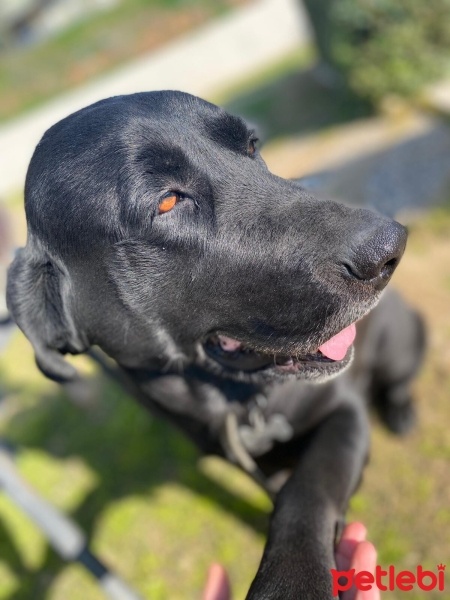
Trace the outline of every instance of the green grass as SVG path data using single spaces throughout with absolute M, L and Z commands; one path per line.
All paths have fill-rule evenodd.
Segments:
M 243 116 L 246 120 L 255 125 L 264 142 L 274 139 L 285 138 L 324 130 L 334 125 L 370 115 L 371 111 L 369 106 L 343 88 L 330 89 L 322 84 L 315 65 L 316 57 L 313 46 L 301 48 L 268 66 L 245 80 L 238 82 L 225 90 L 219 90 L 214 97 L 214 101 L 222 105 L 231 112 Z
M 118 388 L 95 373 L 88 374 L 95 398 L 92 405 L 83 409 L 74 405 L 64 392 L 37 373 L 28 343 L 18 333 L 0 364 L 0 378 L 5 395 L 1 403 L 3 417 L 0 426 L 1 435 L 20 447 L 17 462 L 22 473 L 41 494 L 74 518 L 91 538 L 93 549 L 130 581 L 145 596 L 151 598 L 198 598 L 209 562 L 214 559 L 222 561 L 230 567 L 238 589 L 242 595 L 258 562 L 270 503 L 262 492 L 245 477 L 217 459 L 203 459 L 198 466 L 198 456 L 192 445 L 170 427 L 151 418 Z M 46 598 L 95 599 L 100 595 L 89 576 L 77 567 L 65 565 L 48 547 L 40 532 L 3 496 L 0 500 L 0 555 L 0 599 Z
M 270 504 L 262 492 L 246 477 L 218 459 L 200 459 L 191 444 L 169 426 L 153 419 L 112 383 L 104 380 L 84 357 L 75 361 L 88 380 L 93 401 L 83 408 L 75 405 L 59 387 L 43 378 L 35 367 L 29 343 L 18 332 L 5 354 L 0 359 L 0 379 L 4 397 L 0 403 L 0 435 L 19 447 L 17 462 L 21 472 L 41 494 L 74 518 L 90 537 L 93 549 L 137 588 L 144 597 L 155 599 L 199 599 L 208 563 L 219 560 L 229 569 L 237 598 L 243 598 L 257 566 L 262 551 Z M 410 248 L 395 277 L 397 286 L 426 314 L 430 329 L 428 360 L 415 388 L 420 417 L 418 429 L 404 439 L 388 434 L 374 419 L 372 455 L 361 488 L 352 500 L 349 518 L 363 520 L 379 550 L 379 565 L 395 564 L 396 569 L 414 569 L 418 563 L 432 569 L 440 562 L 449 563 L 450 497 L 450 437 L 448 426 L 450 419 L 450 364 L 448 346 L 450 335 L 449 293 L 446 284 L 450 259 L 450 213 L 442 208 L 411 224 Z M 79 566 L 65 564 L 49 547 L 35 526 L 6 497 L 0 497 L 0 600 L 95 600 L 103 597 L 89 575 Z M 429 592 L 426 600 L 441 600 L 442 594 Z M 411 591 L 407 598 L 424 600 L 424 596 Z M 384 597 L 399 600 L 404 595 L 392 592 Z
M 363 485 L 351 504 L 350 518 L 360 519 L 367 523 L 370 535 L 379 549 L 379 563 L 383 565 L 394 564 L 397 569 L 413 569 L 419 564 L 435 570 L 438 563 L 450 563 L 450 475 L 448 468 L 450 457 L 450 406 L 448 400 L 450 396 L 450 357 L 448 346 L 450 335 L 450 291 L 446 284 L 450 273 L 450 211 L 448 207 L 442 207 L 414 219 L 409 225 L 410 239 L 405 257 L 394 277 L 394 283 L 413 304 L 420 309 L 428 324 L 428 351 L 425 365 L 415 387 L 419 419 L 417 428 L 405 438 L 397 438 L 378 426 L 374 427 L 372 457 L 366 470 Z M 445 598 L 446 594 L 435 592 L 410 592 L 407 597 L 417 600 Z M 404 598 L 400 593 L 391 593 L 388 598 Z M 450 579 L 447 573 L 446 585 L 449 590 Z
M 37 45 L 5 49 L 0 55 L 0 123 L 40 104 L 60 93 L 93 78 L 130 59 L 158 46 L 169 42 L 193 27 L 247 0 L 219 0 L 213 3 L 203 0 L 128 0 L 107 11 L 97 13 L 65 30 L 56 37 Z
M 220 560 L 230 572 L 236 599 L 243 598 L 259 563 L 271 504 L 263 493 L 242 474 L 217 459 L 200 459 L 191 444 L 170 426 L 154 420 L 113 384 L 104 379 L 85 358 L 76 360 L 89 382 L 93 402 L 85 407 L 75 405 L 64 390 L 46 380 L 36 369 L 29 343 L 18 332 L 4 355 L 0 356 L 0 435 L 19 447 L 17 462 L 21 472 L 41 494 L 72 517 L 86 532 L 95 551 L 147 598 L 154 600 L 198 600 L 209 563 Z M 450 335 L 450 211 L 443 207 L 410 224 L 411 236 L 406 255 L 393 282 L 426 315 L 430 330 L 428 361 L 415 387 L 419 410 L 419 427 L 405 439 L 390 435 L 374 420 L 372 455 L 361 486 L 351 503 L 349 518 L 363 520 L 379 551 L 379 564 L 408 570 L 420 564 L 433 569 L 438 562 L 450 563 L 450 433 L 450 357 L 448 346 Z M 74 64 L 82 71 L 96 57 L 105 56 L 105 65 L 99 59 L 99 71 L 125 60 L 143 29 L 165 33 L 159 22 L 143 19 L 143 0 L 126 3 L 128 16 L 119 12 L 101 16 L 96 24 L 88 22 L 34 50 L 0 60 L 0 119 L 15 114 L 95 74 L 86 72 L 73 76 Z M 333 98 L 316 84 L 308 72 L 312 53 L 296 53 L 228 90 L 217 91 L 217 100 L 262 125 L 266 139 L 326 128 L 329 124 L 345 121 L 364 113 L 364 107 Z M 0 600 L 99 600 L 103 597 L 92 578 L 78 565 L 67 565 L 53 552 L 40 532 L 5 496 L 0 496 Z M 23 240 L 22 198 L 18 194 L 7 203 Z M 151 5 L 161 16 L 169 8 L 162 2 Z M 401 600 L 405 594 L 387 593 L 382 598 Z M 204 16 L 206 0 L 193 0 Z M 441 600 L 444 596 L 429 592 L 425 600 Z M 410 592 L 409 600 L 424 600 L 424 595 Z

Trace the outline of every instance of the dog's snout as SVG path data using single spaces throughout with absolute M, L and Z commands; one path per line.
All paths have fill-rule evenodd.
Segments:
M 376 290 L 380 291 L 387 285 L 403 254 L 406 245 L 407 229 L 395 221 L 391 221 L 365 235 L 363 239 L 359 239 L 358 246 L 352 248 L 351 258 L 344 263 L 347 270 L 351 277 L 360 281 L 371 284 Z

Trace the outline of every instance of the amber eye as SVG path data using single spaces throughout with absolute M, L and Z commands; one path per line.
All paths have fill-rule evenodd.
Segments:
M 167 213 L 168 212 L 173 209 L 180 199 L 180 195 L 174 192 L 169 194 L 165 197 L 163 199 L 160 203 L 159 206 L 159 214 Z
M 256 138 L 254 138 L 249 141 L 248 152 L 249 155 L 252 156 L 256 153 L 258 139 Z

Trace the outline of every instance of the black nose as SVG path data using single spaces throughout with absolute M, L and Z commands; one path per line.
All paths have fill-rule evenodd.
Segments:
M 357 245 L 352 247 L 350 259 L 344 262 L 346 269 L 352 277 L 362 282 L 369 283 L 378 290 L 382 290 L 386 286 L 399 262 L 405 249 L 407 238 L 407 229 L 395 221 L 385 221 L 375 231 L 371 231 L 359 236 Z

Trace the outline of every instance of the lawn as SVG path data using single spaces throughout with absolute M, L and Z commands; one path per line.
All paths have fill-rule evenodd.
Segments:
M 426 216 L 416 219 L 410 223 L 410 239 L 405 257 L 394 277 L 394 284 L 425 317 L 428 325 L 428 351 L 426 363 L 415 387 L 419 417 L 418 426 L 410 435 L 402 439 L 389 434 L 377 423 L 373 430 L 373 442 L 372 459 L 366 470 L 364 481 L 360 491 L 353 500 L 351 514 L 355 518 L 364 519 L 369 528 L 370 534 L 379 549 L 379 563 L 383 565 L 393 564 L 400 569 L 411 569 L 420 564 L 435 570 L 438 563 L 450 563 L 450 435 L 448 426 L 450 422 L 450 309 L 450 211 L 445 209 L 436 209 Z M 418 593 L 408 592 L 408 598 L 416 600 L 448 597 L 437 592 Z M 385 595 L 389 598 L 404 598 L 401 592 Z M 450 578 L 447 572 L 447 591 L 450 585 Z
M 200 459 L 191 444 L 170 427 L 148 416 L 112 382 L 106 381 L 83 356 L 76 360 L 89 382 L 88 393 L 91 398 L 84 407 L 75 405 L 66 392 L 44 379 L 35 368 L 29 344 L 18 332 L 0 362 L 0 379 L 4 395 L 0 405 L 0 434 L 20 449 L 17 459 L 22 474 L 46 497 L 74 518 L 90 536 L 93 549 L 135 586 L 145 598 L 198 599 L 209 562 L 219 559 L 229 569 L 237 598 L 243 597 L 257 566 L 263 545 L 270 503 L 261 491 L 241 473 L 216 459 Z M 433 569 L 439 562 L 450 562 L 450 435 L 447 428 L 450 421 L 450 353 L 448 343 L 450 335 L 450 211 L 442 208 L 410 223 L 411 236 L 407 253 L 394 278 L 394 285 L 421 310 L 430 325 L 428 359 L 415 388 L 420 420 L 415 432 L 402 439 L 389 434 L 373 417 L 373 448 L 362 486 L 351 502 L 350 518 L 363 520 L 379 550 L 380 565 L 394 564 L 397 569 L 411 569 L 420 564 Z M 89 575 L 78 566 L 67 565 L 54 554 L 36 528 L 4 497 L 0 497 L 0 599 L 91 600 L 103 598 Z M 443 598 L 438 592 L 426 593 L 429 600 Z M 408 593 L 411 600 L 423 600 L 423 594 Z M 383 597 L 396 599 L 404 596 L 393 591 Z
M 262 550 L 271 505 L 263 493 L 240 472 L 216 459 L 200 459 L 192 445 L 169 426 L 148 416 L 111 381 L 107 381 L 84 356 L 75 360 L 88 381 L 86 403 L 74 404 L 69 392 L 44 379 L 36 369 L 29 343 L 18 332 L 0 359 L 0 436 L 18 447 L 17 462 L 22 473 L 41 494 L 74 518 L 89 536 L 93 549 L 149 600 L 198 600 L 208 566 L 212 560 L 221 561 L 230 572 L 236 599 L 243 598 L 255 572 Z M 372 455 L 360 489 L 351 502 L 350 518 L 363 520 L 379 550 L 379 565 L 394 564 L 397 570 L 414 568 L 419 564 L 434 569 L 438 563 L 450 564 L 450 346 L 450 208 L 443 208 L 411 220 L 408 250 L 392 282 L 424 314 L 429 326 L 429 348 L 426 364 L 415 386 L 420 423 L 407 438 L 397 438 L 385 430 L 374 415 Z M 287 132 L 306 133 L 367 114 L 359 103 L 348 104 L 345 98 L 324 98 L 307 72 L 298 74 L 299 67 L 311 58 L 297 55 L 257 79 L 221 96 L 232 110 L 253 116 L 266 139 L 281 139 Z M 0 600 L 99 600 L 104 597 L 91 578 L 80 566 L 67 565 L 50 549 L 41 534 L 7 498 L 0 496 Z M 21 197 L 16 197 L 9 203 L 20 243 L 25 239 Z M 301 89 L 306 79 L 310 88 L 301 111 L 296 100 L 296 90 Z M 428 591 L 426 600 L 442 600 L 443 594 Z M 401 600 L 405 594 L 391 592 L 382 597 Z M 424 600 L 424 594 L 408 593 L 409 600 Z M 64 71 L 64 57 L 51 56 L 49 60 L 60 60 Z
M 1 360 L 0 375 L 4 395 L 1 404 L 1 436 L 21 448 L 17 458 L 21 472 L 41 494 L 73 517 L 91 538 L 93 550 L 130 581 L 146 598 L 199 598 L 206 569 L 212 559 L 219 559 L 229 566 L 237 590 L 242 595 L 258 562 L 270 503 L 262 492 L 244 476 L 216 459 L 200 460 L 190 443 L 168 426 L 151 418 L 118 388 L 95 373 L 85 359 L 75 361 L 89 379 L 92 401 L 85 407 L 76 406 L 64 392 L 37 373 L 27 342 L 18 333 Z M 5 497 L 0 497 L 0 599 L 41 598 L 93 600 L 102 596 L 89 575 L 77 566 L 66 566 L 48 547 L 40 533 Z
M 205 0 L 126 0 L 107 11 L 93 14 L 90 18 L 75 24 L 55 37 L 36 45 L 4 49 L 0 54 L 0 123 L 44 102 L 57 94 L 79 85 L 135 57 L 173 40 L 190 29 L 249 0 L 218 0 L 212 3 Z

